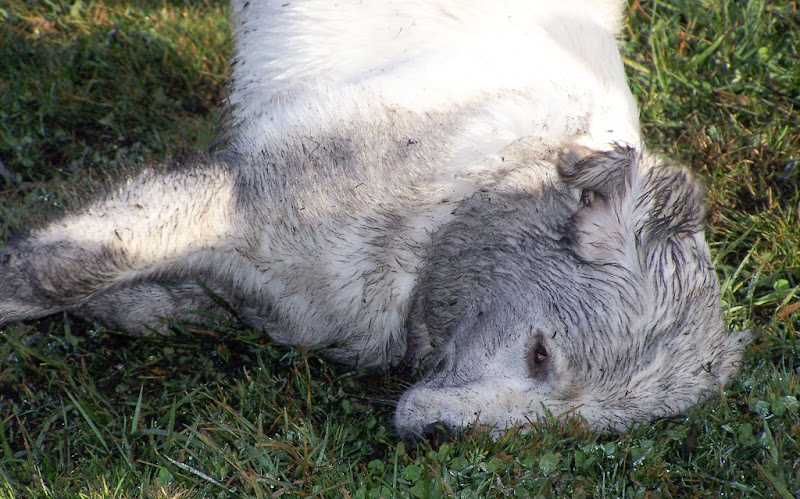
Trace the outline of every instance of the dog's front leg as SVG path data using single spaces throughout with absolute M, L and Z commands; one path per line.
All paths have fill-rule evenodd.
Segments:
M 148 280 L 179 279 L 214 268 L 212 261 L 229 246 L 235 199 L 233 174 L 229 165 L 222 158 L 202 156 L 183 163 L 176 160 L 168 165 L 149 168 L 116 184 L 95 201 L 8 244 L 0 252 L 0 324 L 37 317 L 82 306 L 99 293 Z

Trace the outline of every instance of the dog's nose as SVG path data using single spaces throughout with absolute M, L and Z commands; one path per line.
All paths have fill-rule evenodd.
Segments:
M 453 440 L 455 432 L 452 426 L 442 421 L 438 421 L 427 424 L 423 429 L 423 438 L 428 441 L 432 448 L 437 449 L 443 443 Z

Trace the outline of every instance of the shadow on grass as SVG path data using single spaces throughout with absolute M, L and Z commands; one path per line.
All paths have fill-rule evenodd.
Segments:
M 1 182 L 9 186 L 46 181 L 91 166 L 103 166 L 117 161 L 134 162 L 174 149 L 207 147 L 210 141 L 224 95 L 228 38 L 225 2 L 142 2 L 50 3 L 51 8 L 12 0 L 0 12 L 5 17 L 0 24 L 0 157 L 4 164 Z

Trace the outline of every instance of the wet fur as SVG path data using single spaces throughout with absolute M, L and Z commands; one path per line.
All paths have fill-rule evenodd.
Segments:
M 219 153 L 181 159 L 160 167 L 144 167 L 82 207 L 9 242 L 0 254 L 0 325 L 66 310 L 136 332 L 158 331 L 165 317 L 192 318 L 192 312 L 231 313 L 283 343 L 326 346 L 327 355 L 352 365 L 375 366 L 410 361 L 425 373 L 399 400 L 396 422 L 401 437 L 421 436 L 433 422 L 459 428 L 477 423 L 500 429 L 536 420 L 546 408 L 557 415 L 579 412 L 592 424 L 617 430 L 686 408 L 734 377 L 748 334 L 726 334 L 721 317 L 718 286 L 703 236 L 702 189 L 685 169 L 654 157 L 641 144 L 636 107 L 626 85 L 615 41 L 620 2 L 483 2 L 477 1 L 307 2 L 234 2 L 232 18 L 236 35 L 228 145 Z

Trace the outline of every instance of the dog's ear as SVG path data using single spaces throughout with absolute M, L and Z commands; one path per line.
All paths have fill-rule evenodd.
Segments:
M 581 190 L 583 205 L 573 217 L 570 236 L 574 242 L 576 252 L 586 260 L 607 263 L 621 264 L 630 269 L 643 263 L 642 258 L 664 244 L 700 234 L 704 226 L 703 186 L 685 168 L 662 162 L 655 157 L 626 146 L 619 145 L 610 151 L 598 152 L 577 148 L 566 149 L 560 156 L 558 171 L 569 187 Z

